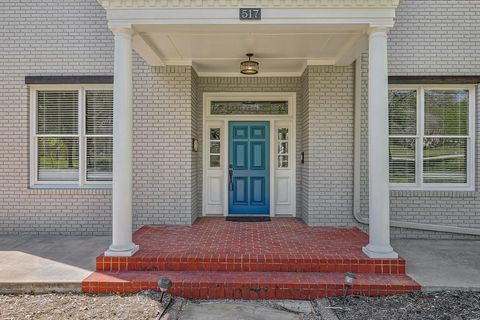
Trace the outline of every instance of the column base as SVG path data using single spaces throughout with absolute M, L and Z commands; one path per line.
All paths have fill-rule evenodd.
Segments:
M 381 246 L 368 244 L 368 245 L 362 248 L 363 253 L 367 255 L 369 258 L 378 259 L 397 259 L 399 255 L 395 252 L 391 246 Z
M 104 256 L 109 257 L 129 257 L 133 255 L 139 250 L 139 246 L 135 244 L 131 243 L 131 245 L 121 246 L 117 246 L 111 245 L 108 250 L 104 252 Z

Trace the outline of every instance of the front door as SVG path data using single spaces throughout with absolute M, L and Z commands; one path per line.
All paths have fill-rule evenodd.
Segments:
M 260 214 L 267 215 L 270 213 L 269 166 L 269 122 L 256 122 L 234 121 L 236 122 L 229 122 L 229 177 L 228 185 L 229 191 L 229 214 Z

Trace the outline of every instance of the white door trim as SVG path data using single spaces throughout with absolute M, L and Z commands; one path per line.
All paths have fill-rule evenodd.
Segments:
M 277 172 L 284 172 L 289 171 L 290 175 L 290 182 L 288 196 L 291 202 L 290 216 L 296 216 L 296 93 L 292 92 L 258 92 L 252 93 L 223 92 L 219 93 L 203 93 L 203 149 L 202 147 L 203 169 L 202 216 L 213 215 L 228 215 L 228 152 L 229 148 L 228 143 L 228 129 L 229 121 L 265 121 L 270 123 L 270 216 L 277 215 L 276 201 L 277 197 L 275 193 L 276 188 Z M 288 101 L 288 115 L 210 115 L 210 105 L 212 101 Z M 286 124 L 289 129 L 289 169 L 280 169 L 276 167 L 277 151 L 277 135 L 274 133 L 277 128 L 277 123 Z M 216 169 L 209 168 L 209 130 L 212 126 L 221 128 L 221 164 L 220 168 Z M 217 208 L 212 210 L 210 205 L 212 202 L 212 190 L 209 191 L 208 180 L 213 177 L 221 186 L 220 195 L 215 195 Z

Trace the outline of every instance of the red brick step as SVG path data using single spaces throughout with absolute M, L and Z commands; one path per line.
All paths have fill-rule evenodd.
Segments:
M 112 272 L 121 271 L 226 271 L 249 272 L 344 272 L 390 274 L 405 274 L 405 260 L 401 258 L 384 260 L 380 259 L 338 257 L 329 257 L 322 256 L 293 254 L 265 255 L 209 255 L 205 256 L 192 254 L 167 254 L 163 256 L 147 256 L 137 255 L 126 258 L 115 258 L 99 256 L 96 261 L 96 270 Z
M 343 294 L 344 280 L 344 274 L 335 272 L 327 273 L 301 272 L 240 272 L 178 271 L 150 271 L 146 272 L 138 271 L 126 271 L 122 272 L 95 272 L 82 282 L 82 292 L 91 294 L 102 293 L 130 293 L 148 289 L 156 289 L 158 279 L 165 277 L 171 278 L 173 285 L 171 291 L 174 295 L 194 299 L 295 299 L 310 300 L 324 297 L 339 296 Z M 357 279 L 349 293 L 356 295 L 375 296 L 383 296 L 411 292 L 420 290 L 420 285 L 405 275 L 357 274 Z

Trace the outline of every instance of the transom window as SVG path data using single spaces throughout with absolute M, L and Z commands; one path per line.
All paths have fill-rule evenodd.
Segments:
M 288 115 L 288 101 L 211 101 L 211 115 Z
M 32 179 L 32 185 L 52 185 L 57 184 L 64 185 L 81 186 L 105 184 L 111 184 L 112 176 L 113 122 L 113 93 L 111 88 L 99 88 L 95 86 L 87 86 L 73 87 L 69 86 L 68 89 L 48 87 L 31 90 L 32 100 Z
M 406 87 L 390 88 L 389 93 L 389 144 L 390 182 L 393 188 L 402 189 L 438 190 L 445 189 L 461 189 L 470 190 L 474 188 L 474 88 L 419 86 Z

